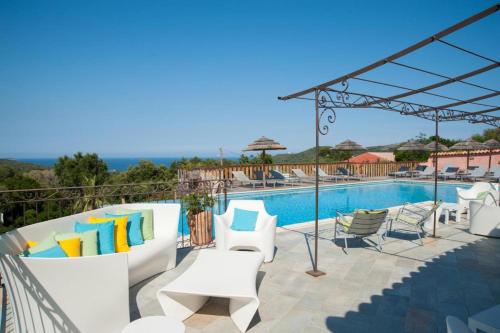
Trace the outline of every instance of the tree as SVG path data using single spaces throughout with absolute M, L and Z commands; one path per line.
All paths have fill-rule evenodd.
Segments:
M 408 161 L 414 161 L 423 162 L 427 161 L 430 155 L 430 152 L 424 151 L 395 151 L 394 153 L 395 159 L 397 162 Z
M 104 184 L 109 177 L 108 169 L 106 163 L 95 154 L 83 154 L 79 152 L 73 156 L 73 158 L 66 156 L 60 157 L 54 166 L 55 172 L 58 178 L 59 184 L 63 186 L 95 186 Z
M 137 166 L 133 166 L 129 167 L 125 175 L 126 182 L 129 183 L 157 182 L 165 182 L 172 178 L 170 170 L 166 166 L 162 165 L 155 165 L 152 161 L 146 160 L 141 160 Z
M 497 128 L 493 129 L 485 129 L 482 134 L 477 134 L 472 136 L 472 140 L 473 139 L 477 141 L 482 142 L 492 139 L 496 139 L 494 140 L 500 141 L 500 128 Z
M 239 164 L 249 164 L 250 162 L 250 161 L 249 157 L 243 154 L 241 154 L 239 160 Z

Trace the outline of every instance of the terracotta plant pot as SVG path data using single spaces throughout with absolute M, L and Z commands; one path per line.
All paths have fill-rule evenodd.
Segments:
M 197 245 L 206 245 L 211 243 L 212 239 L 212 212 L 208 211 L 206 211 L 196 214 L 188 214 L 188 224 L 190 231 L 190 235 L 191 243 Z

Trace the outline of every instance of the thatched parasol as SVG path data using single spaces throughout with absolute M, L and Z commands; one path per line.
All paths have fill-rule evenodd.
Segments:
M 348 139 L 338 144 L 332 148 L 332 150 L 347 151 L 353 151 L 366 150 L 366 148 L 365 148 L 359 144 L 353 141 Z
M 495 149 L 500 149 L 500 142 L 494 139 L 491 139 L 486 141 L 482 144 L 488 149 L 489 149 L 489 161 L 488 170 L 490 170 L 491 166 L 492 151 Z
M 396 149 L 399 151 L 424 151 L 426 150 L 424 145 L 418 141 L 410 140 L 402 145 L 398 148 Z
M 262 136 L 262 137 L 249 144 L 246 148 L 243 149 L 243 151 L 262 151 L 262 159 L 264 165 L 264 161 L 265 155 L 266 150 L 286 150 L 287 148 L 276 141 L 268 138 L 264 136 Z M 266 179 L 265 175 L 264 166 L 262 164 L 263 185 L 265 188 L 266 184 Z
M 469 168 L 469 163 L 470 151 L 473 150 L 478 150 L 487 148 L 483 145 L 483 144 L 476 141 L 471 138 L 468 139 L 460 142 L 459 142 L 451 147 L 450 149 L 453 150 L 462 151 L 466 151 L 467 153 L 467 171 Z
M 424 146 L 426 151 L 430 151 L 432 152 L 436 151 L 436 146 L 435 148 L 436 143 L 437 142 L 433 141 L 428 144 Z M 437 150 L 438 152 L 442 152 L 449 151 L 449 149 L 446 145 L 439 143 L 438 142 Z

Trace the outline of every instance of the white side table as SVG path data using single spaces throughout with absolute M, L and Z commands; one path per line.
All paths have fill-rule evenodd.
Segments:
M 500 304 L 476 314 L 468 318 L 468 326 L 474 333 L 478 332 L 493 333 L 500 333 Z
M 457 203 L 443 203 L 441 207 L 442 207 L 442 212 L 445 216 L 445 220 L 444 222 L 445 224 L 449 224 L 449 216 L 450 212 L 455 212 L 456 219 L 455 217 L 456 223 L 460 223 L 461 219 L 461 211 Z
M 148 317 L 141 318 L 132 322 L 123 329 L 121 333 L 141 333 L 145 332 L 152 333 L 159 333 L 163 332 L 176 333 L 185 333 L 185 325 L 179 320 L 166 316 L 150 316 Z

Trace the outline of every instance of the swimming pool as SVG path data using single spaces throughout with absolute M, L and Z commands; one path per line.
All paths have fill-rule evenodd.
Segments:
M 374 209 L 385 208 L 404 204 L 408 202 L 412 203 L 433 200 L 434 186 L 433 182 L 388 181 L 328 186 L 320 187 L 319 206 L 319 218 L 322 219 L 335 216 L 337 210 L 348 214 L 358 208 Z M 278 216 L 278 226 L 290 225 L 315 220 L 315 188 L 308 188 L 239 193 L 228 194 L 228 201 L 236 199 L 246 199 L 263 200 L 269 214 Z M 438 199 L 447 202 L 456 202 L 456 187 L 469 188 L 468 184 L 438 184 Z M 179 226 L 179 232 L 189 233 L 184 217 Z

